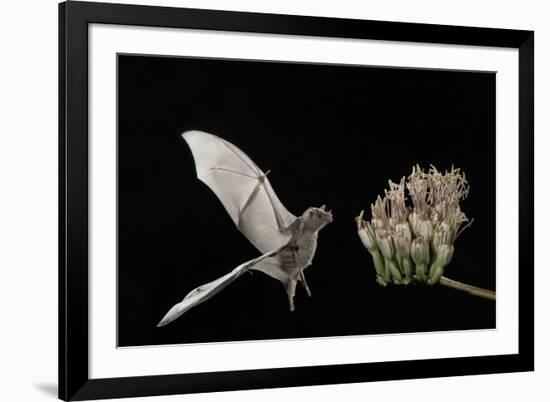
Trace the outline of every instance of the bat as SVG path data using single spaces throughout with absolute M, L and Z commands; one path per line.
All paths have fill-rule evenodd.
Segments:
M 297 282 L 301 282 L 310 297 L 311 293 L 305 278 L 304 270 L 311 265 L 316 251 L 318 232 L 333 219 L 332 213 L 323 206 L 319 208 L 309 207 L 301 216 L 297 217 L 287 210 L 276 195 L 267 177 L 269 171 L 264 173 L 243 151 L 229 142 L 215 135 L 193 130 L 181 134 L 190 148 L 194 159 L 198 179 L 205 183 L 216 195 L 240 232 L 263 254 L 258 257 L 243 263 L 224 276 L 191 290 L 182 301 L 173 306 L 159 323 L 159 327 L 170 323 L 190 309 L 212 297 L 246 272 L 250 270 L 260 271 L 281 282 L 287 294 L 290 311 L 295 311 L 294 299 Z

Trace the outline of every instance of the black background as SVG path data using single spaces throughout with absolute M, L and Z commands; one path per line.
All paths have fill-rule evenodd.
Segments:
M 370 212 L 370 203 L 386 188 L 388 179 L 396 180 L 409 173 L 413 164 L 434 165 L 444 170 L 453 164 L 464 169 L 471 186 L 470 196 L 462 205 L 467 215 L 476 221 L 456 242 L 454 257 L 445 274 L 451 278 L 493 290 L 495 286 L 495 74 L 485 73 L 264 62 L 118 55 L 118 189 L 118 343 L 123 346 L 447 330 L 495 328 L 495 304 L 442 286 L 379 287 L 375 282 L 373 262 L 357 237 L 354 218 L 362 208 Z M 310 300 L 299 285 L 295 299 L 296 311 L 290 314 L 283 285 L 260 272 L 243 276 L 225 290 L 163 328 L 155 327 L 166 312 L 193 288 L 221 276 L 239 264 L 260 254 L 238 231 L 212 191 L 196 178 L 192 154 L 179 134 L 191 128 L 217 134 L 242 149 L 265 171 L 272 170 L 268 178 L 288 210 L 298 216 L 308 207 L 326 204 L 333 212 L 335 220 L 320 232 L 317 254 L 306 274 L 313 296 Z

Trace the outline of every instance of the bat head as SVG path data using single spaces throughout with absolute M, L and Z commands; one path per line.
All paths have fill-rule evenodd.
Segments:
M 326 209 L 325 204 L 319 208 L 311 207 L 306 210 L 302 216 L 305 224 L 307 228 L 313 231 L 317 231 L 324 227 L 328 223 L 332 222 L 333 218 L 331 211 Z

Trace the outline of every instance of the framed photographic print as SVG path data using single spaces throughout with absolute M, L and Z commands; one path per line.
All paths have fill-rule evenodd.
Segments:
M 533 370 L 533 186 L 533 32 L 525 31 L 69 1 L 59 5 L 60 59 L 60 225 L 59 398 L 77 400 L 523 371 Z

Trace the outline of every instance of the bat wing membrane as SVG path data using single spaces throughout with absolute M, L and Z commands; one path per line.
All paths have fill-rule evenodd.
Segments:
M 157 326 L 160 327 L 168 324 L 173 321 L 192 308 L 206 301 L 218 293 L 234 281 L 244 273 L 265 261 L 273 258 L 277 258 L 278 253 L 287 246 L 286 242 L 284 245 L 276 249 L 270 251 L 254 259 L 248 261 L 240 265 L 227 274 L 215 280 L 200 286 L 192 290 L 178 303 L 173 306 L 164 316 Z
M 264 253 L 286 244 L 291 239 L 291 232 L 286 230 L 297 218 L 287 210 L 276 195 L 265 173 L 242 151 L 234 145 L 214 135 L 199 131 L 188 131 L 181 135 L 189 146 L 193 154 L 198 178 L 211 188 L 226 210 L 237 227 L 257 249 Z

